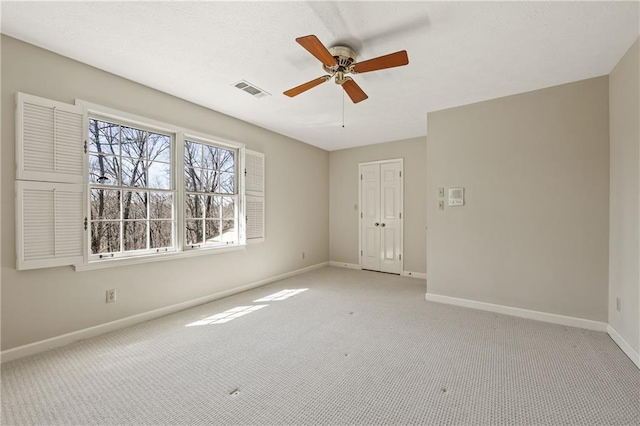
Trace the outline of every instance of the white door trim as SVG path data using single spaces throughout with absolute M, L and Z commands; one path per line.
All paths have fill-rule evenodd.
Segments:
M 378 164 L 400 162 L 400 170 L 402 175 L 400 181 L 400 207 L 401 211 L 400 226 L 400 252 L 401 256 L 400 263 L 400 275 L 402 275 L 404 268 L 404 260 L 405 256 L 404 249 L 404 186 L 404 158 L 394 158 L 396 159 L 381 160 L 366 162 L 362 162 L 358 163 L 358 263 L 359 269 L 362 269 L 362 236 L 361 223 L 363 211 L 362 208 L 362 167 L 364 166 Z
M 372 165 L 377 164 L 389 163 L 396 162 L 400 162 L 403 166 L 403 158 L 396 158 L 394 159 L 382 160 L 366 162 L 360 162 L 359 165 L 360 166 Z

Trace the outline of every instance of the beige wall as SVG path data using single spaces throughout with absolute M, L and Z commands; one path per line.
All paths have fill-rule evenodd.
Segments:
M 610 74 L 609 79 L 610 95 L 610 190 L 609 291 L 609 323 L 636 351 L 640 351 L 640 226 L 640 109 L 639 105 L 640 91 L 640 75 L 639 71 L 640 51 L 640 42 L 636 41 Z M 616 298 L 621 298 L 621 311 L 616 310 Z
M 363 162 L 400 158 L 404 158 L 404 271 L 424 273 L 426 269 L 426 243 L 425 238 L 426 214 L 426 195 L 424 183 L 426 178 L 426 137 L 422 137 L 330 152 L 330 260 L 338 262 L 358 264 L 358 202 L 358 163 Z
M 7 349 L 221 291 L 301 268 L 328 261 L 329 154 L 325 151 L 179 99 L 2 35 L 2 145 L 2 207 L 2 350 Z M 77 273 L 70 267 L 16 272 L 15 266 L 14 197 L 14 96 L 18 91 L 70 103 L 77 98 L 244 143 L 250 148 L 266 153 L 267 242 L 250 246 L 244 251 Z M 105 304 L 105 289 L 118 288 L 118 302 Z M 302 260 L 301 251 L 306 251 L 306 258 Z
M 437 294 L 600 321 L 607 321 L 609 186 L 609 136 L 608 77 L 604 76 L 541 90 L 428 114 L 427 171 L 427 292 Z M 465 186 L 466 206 L 437 210 L 437 187 Z

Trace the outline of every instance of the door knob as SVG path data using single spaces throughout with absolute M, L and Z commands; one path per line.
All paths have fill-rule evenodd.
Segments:
M 382 222 L 381 227 L 385 227 L 386 225 L 387 224 L 383 223 Z
M 380 225 L 380 224 L 376 222 L 375 224 L 374 222 L 374 226 L 377 227 Z

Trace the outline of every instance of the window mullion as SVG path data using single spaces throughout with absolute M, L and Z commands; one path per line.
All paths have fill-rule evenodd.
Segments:
M 120 254 L 124 253 L 124 227 L 123 202 L 124 194 L 122 189 L 119 190 L 120 195 L 119 197 L 120 207 Z
M 202 215 L 200 220 L 202 225 L 202 239 L 200 243 L 204 245 L 205 244 L 206 244 L 207 237 L 206 226 L 207 228 L 206 214 L 207 204 L 206 202 L 208 195 L 206 192 L 201 196 L 202 202 Z M 202 172 L 203 176 L 204 174 L 204 169 Z
M 122 127 L 120 124 L 118 127 L 119 133 L 119 137 L 118 141 L 119 147 L 118 159 L 119 159 L 118 181 L 120 197 L 119 196 L 120 210 L 120 250 L 119 254 L 124 254 L 124 228 L 123 205 L 124 192 L 123 187 L 123 170 L 122 153 L 123 149 L 122 144 Z
M 173 153 L 174 174 L 174 188 L 173 224 L 174 242 L 177 251 L 184 251 L 186 242 L 186 201 L 184 175 L 185 168 L 184 159 L 184 148 L 185 142 L 183 133 L 176 133 L 176 148 Z
M 150 243 L 151 233 L 150 229 L 151 225 L 150 210 L 151 196 L 151 192 L 147 190 L 146 195 L 146 221 L 147 229 L 146 227 L 147 245 L 147 250 L 151 250 L 151 241 Z

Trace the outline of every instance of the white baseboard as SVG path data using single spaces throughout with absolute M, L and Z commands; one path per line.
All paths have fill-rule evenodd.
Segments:
M 421 279 L 426 280 L 427 276 L 426 273 L 413 272 L 409 271 L 403 271 L 402 274 L 402 276 L 404 276 Z
M 231 289 L 222 291 L 205 296 L 146 312 L 69 333 L 6 350 L 0 353 L 0 361 L 3 363 L 65 345 L 102 334 L 120 329 L 143 322 L 193 307 L 249 290 L 277 281 L 308 272 L 328 265 L 329 261 L 268 278 Z
M 482 302 L 472 300 L 427 293 L 425 297 L 427 301 L 431 301 L 498 313 L 524 318 L 586 329 L 597 331 L 606 332 L 608 324 L 603 322 L 555 314 L 544 312 Z
M 361 269 L 360 266 L 361 265 L 356 264 L 333 261 L 330 261 L 329 264 L 330 266 L 341 267 L 351 269 Z
M 609 324 L 607 327 L 607 332 L 612 339 L 620 348 L 632 361 L 640 369 L 640 354 L 634 350 L 628 342 Z

